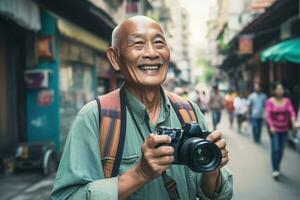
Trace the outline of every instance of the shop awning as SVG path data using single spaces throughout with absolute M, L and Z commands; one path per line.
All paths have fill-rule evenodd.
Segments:
M 105 51 L 106 51 L 109 44 L 108 42 L 98 36 L 93 34 L 82 28 L 64 19 L 58 17 L 58 28 L 61 34 L 81 42 L 87 45 L 104 52 Z
M 299 63 L 300 65 L 300 38 L 294 38 L 296 39 L 292 39 L 285 41 L 279 43 L 266 49 L 262 52 L 260 57 L 263 62 L 267 61 L 278 62 L 288 62 Z
M 0 14 L 5 16 L 10 19 L 13 20 L 19 25 L 24 28 L 31 30 L 36 31 L 40 30 L 41 26 L 40 17 L 40 13 L 38 5 L 33 1 L 31 0 L 0 0 Z

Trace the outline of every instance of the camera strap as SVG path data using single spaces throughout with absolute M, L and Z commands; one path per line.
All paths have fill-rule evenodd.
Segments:
M 164 185 L 168 193 L 171 200 L 176 200 L 180 199 L 177 188 L 176 181 L 169 176 L 167 174 L 165 170 L 162 174 L 162 178 L 164 183 Z
M 167 191 L 171 200 L 180 200 L 177 188 L 176 181 L 174 179 L 167 175 L 166 171 L 165 171 L 161 174 L 164 184 L 165 188 Z M 141 137 L 143 141 L 145 141 L 145 137 L 144 137 L 140 128 L 131 110 L 129 108 L 128 110 L 130 115 L 137 129 L 139 134 Z M 149 124 L 147 123 L 148 128 L 151 133 L 151 130 Z M 126 100 L 125 103 L 126 105 Z

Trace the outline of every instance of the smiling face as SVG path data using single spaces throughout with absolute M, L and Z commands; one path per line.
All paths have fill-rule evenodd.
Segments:
M 136 17 L 128 20 L 121 25 L 118 33 L 119 39 L 118 49 L 110 49 L 110 53 L 115 55 L 110 56 L 108 50 L 108 56 L 115 69 L 120 69 L 126 80 L 131 86 L 143 86 L 150 87 L 162 85 L 166 77 L 170 55 L 169 49 L 166 42 L 162 28 L 157 23 L 146 17 Z

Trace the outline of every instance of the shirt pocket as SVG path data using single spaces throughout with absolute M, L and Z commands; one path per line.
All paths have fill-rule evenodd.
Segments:
M 130 154 L 132 155 L 123 156 L 123 159 L 122 157 L 119 173 L 120 175 L 128 171 L 136 165 L 140 160 L 140 156 L 137 154 Z M 134 192 L 131 196 L 126 199 L 128 200 L 138 200 L 143 199 L 143 191 L 144 191 L 143 187 Z
M 132 168 L 138 163 L 139 159 L 139 155 L 135 154 L 131 154 L 133 155 L 124 156 L 121 161 L 120 169 L 119 173 L 122 174 L 126 172 Z

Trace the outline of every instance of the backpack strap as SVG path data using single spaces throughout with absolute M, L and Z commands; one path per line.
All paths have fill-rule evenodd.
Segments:
M 123 152 L 126 130 L 126 109 L 120 97 L 120 89 L 119 89 L 112 92 L 102 96 L 96 98 L 98 106 L 99 118 L 99 143 L 101 155 L 101 160 L 103 168 L 104 176 L 107 178 L 114 177 L 118 175 L 121 160 Z
M 190 101 L 183 98 L 173 93 L 167 91 L 166 94 L 170 100 L 171 104 L 177 115 L 182 125 L 185 123 L 192 121 L 197 122 L 198 122 L 197 115 L 196 117 L 195 111 Z
M 118 89 L 112 92 L 102 96 L 97 97 L 96 99 L 98 107 L 99 119 L 99 143 L 101 155 L 101 159 L 104 175 L 107 178 L 114 177 L 118 175 L 120 165 L 122 157 L 125 139 L 126 131 L 126 107 L 121 97 L 122 97 L 123 90 Z M 182 125 L 183 124 L 192 121 L 198 121 L 193 107 L 189 101 L 175 94 L 170 92 L 165 92 L 170 100 L 171 104 L 175 111 Z

